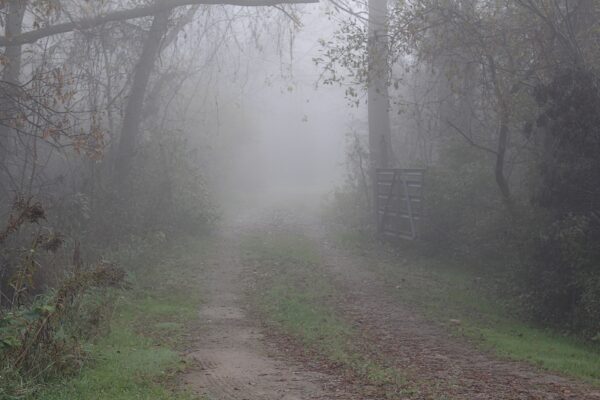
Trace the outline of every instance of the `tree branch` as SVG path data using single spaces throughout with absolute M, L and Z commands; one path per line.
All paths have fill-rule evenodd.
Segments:
M 473 147 L 497 156 L 498 152 L 492 149 L 482 145 L 478 144 L 468 135 L 464 132 L 458 127 L 450 121 L 451 120 L 446 119 L 446 123 L 455 130 Z
M 0 36 L 0 47 L 33 43 L 40 39 L 73 31 L 90 29 L 110 22 L 114 22 L 145 17 L 171 10 L 178 7 L 193 5 L 230 5 L 248 7 L 275 6 L 282 4 L 295 4 L 318 3 L 318 0 L 164 0 L 150 5 L 137 7 L 126 10 L 114 11 L 107 14 L 90 18 L 86 18 L 76 21 L 61 23 L 16 35 L 12 37 Z

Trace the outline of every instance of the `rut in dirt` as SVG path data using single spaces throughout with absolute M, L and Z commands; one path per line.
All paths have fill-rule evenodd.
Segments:
M 244 296 L 248 281 L 247 277 L 252 273 L 239 261 L 239 236 L 235 232 L 240 226 L 235 229 L 228 229 L 220 236 L 218 258 L 212 261 L 205 280 L 207 284 L 204 290 L 208 299 L 198 314 L 205 326 L 199 334 L 201 338 L 193 351 L 187 355 L 199 366 L 185 376 L 184 381 L 193 392 L 212 400 L 268 400 L 353 399 L 354 396 L 339 389 L 340 385 L 336 384 L 340 378 L 323 372 L 311 371 L 268 343 L 260 323 L 251 317 Z

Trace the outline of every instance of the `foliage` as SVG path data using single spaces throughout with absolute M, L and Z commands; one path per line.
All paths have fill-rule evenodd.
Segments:
M 587 337 L 595 337 L 600 331 L 600 270 L 597 263 L 600 258 L 600 217 L 598 213 L 600 170 L 600 117 L 596 111 L 600 105 L 600 83 L 596 74 L 591 71 L 574 69 L 561 72 L 548 84 L 538 86 L 534 92 L 541 110 L 536 122 L 536 134 L 544 137 L 545 145 L 542 161 L 539 166 L 539 182 L 532 196 L 533 202 L 548 212 L 547 222 L 534 244 L 532 264 L 527 273 L 527 297 L 537 320 L 585 333 Z
M 210 127 L 220 125 L 220 114 L 212 115 L 207 100 L 217 72 L 223 70 L 228 44 L 236 48 L 251 43 L 260 48 L 263 32 L 279 31 L 279 51 L 286 45 L 281 38 L 293 38 L 286 15 L 296 18 L 293 9 L 265 11 L 269 24 L 253 17 L 264 14 L 259 10 L 235 15 L 217 7 L 208 12 L 198 5 L 145 5 L 134 2 L 69 2 L 57 0 L 1 0 L 0 65 L 0 218 L 11 216 L 5 230 L 0 230 L 0 319 L 2 323 L 2 389 L 16 383 L 8 392 L 17 394 L 49 378 L 78 371 L 87 356 L 82 344 L 88 339 L 107 334 L 116 292 L 112 286 L 124 278 L 122 271 L 101 257 L 110 254 L 129 263 L 181 234 L 204 233 L 213 227 L 218 213 L 212 200 L 205 154 L 196 149 L 210 147 L 199 138 L 212 134 Z M 158 6 L 162 10 L 164 30 L 148 33 Z M 22 196 L 11 209 L 11 200 L 17 193 Z M 101 262 L 85 263 L 82 254 Z M 238 76 L 237 67 L 226 66 Z M 135 273 L 144 275 L 143 265 Z M 154 53 L 143 50 L 154 46 Z
M 370 206 L 372 201 L 371 196 L 371 187 L 369 177 L 368 152 L 362 136 L 358 132 L 354 131 L 347 135 L 346 141 L 347 145 L 346 158 L 346 178 L 343 186 L 337 189 L 333 193 L 333 197 L 330 202 L 330 207 L 326 214 L 329 219 L 334 223 L 349 229 L 355 229 L 362 232 L 366 232 L 372 229 Z
M 343 15 L 347 10 L 335 10 L 334 13 L 339 13 L 341 20 L 331 39 L 321 39 L 319 43 L 321 47 L 319 55 L 313 58 L 313 62 L 324 70 L 318 82 L 324 85 L 340 85 L 345 87 L 345 94 L 349 105 L 358 107 L 364 99 L 361 92 L 366 90 L 369 80 L 368 61 L 368 30 L 365 24 L 365 19 L 357 17 L 358 13 L 367 12 L 361 9 L 365 6 L 357 3 L 357 9 L 351 12 L 350 16 Z M 388 52 L 389 74 L 385 80 L 397 89 L 399 84 L 399 78 L 392 73 L 393 64 L 404 63 L 403 56 L 410 53 L 409 39 L 413 35 L 407 27 L 406 21 L 415 17 L 420 10 L 420 6 L 417 2 L 413 8 L 405 7 L 402 2 L 391 2 L 389 13 L 389 31 Z
M 178 351 L 196 337 L 188 334 L 199 330 L 197 312 L 204 293 L 199 289 L 204 271 L 197 260 L 212 257 L 213 243 L 206 237 L 189 237 L 173 241 L 140 239 L 113 249 L 107 255 L 128 268 L 131 284 L 130 290 L 121 292 L 110 322 L 110 332 L 86 344 L 88 362 L 84 364 L 78 374 L 50 382 L 39 390 L 31 399 L 49 400 L 80 399 L 114 400 L 147 399 L 191 400 L 197 398 L 179 390 L 177 383 L 179 374 L 190 366 Z
M 520 315 L 531 317 L 539 323 L 575 333 L 588 339 L 594 338 L 600 331 L 599 318 L 599 299 L 600 272 L 597 267 L 599 256 L 600 222 L 596 205 L 600 196 L 597 183 L 600 178 L 600 166 L 597 155 L 600 149 L 599 120 L 594 110 L 600 105 L 600 94 L 594 73 L 570 70 L 559 74 L 550 84 L 537 86 L 533 94 L 541 109 L 534 123 L 526 124 L 525 132 L 534 142 L 543 143 L 540 157 L 529 164 L 534 168 L 529 173 L 528 186 L 519 188 L 521 194 L 530 198 L 532 202 L 517 204 L 516 215 L 508 215 L 500 201 L 492 174 L 485 169 L 486 155 L 457 141 L 446 141 L 436 164 L 428 169 L 426 204 L 427 216 L 423 239 L 431 243 L 430 251 L 453 252 L 481 265 L 482 275 L 491 270 L 505 270 L 506 290 L 505 296 L 520 292 Z
M 77 372 L 85 358 L 82 341 L 98 334 L 108 319 L 112 310 L 111 289 L 122 286 L 125 278 L 124 271 L 109 263 L 102 261 L 90 267 L 84 267 L 77 247 L 73 256 L 73 265 L 55 273 L 64 275 L 55 288 L 36 296 L 35 283 L 40 281 L 38 277 L 40 270 L 53 266 L 38 253 L 43 251 L 55 254 L 64 243 L 58 234 L 48 235 L 48 230 L 38 227 L 33 233 L 33 238 L 28 247 L 22 250 L 3 249 L 4 262 L 3 269 L 5 274 L 11 274 L 9 290 L 3 289 L 2 296 L 11 301 L 0 309 L 0 368 L 7 381 L 0 388 L 0 396 L 5 397 L 18 396 L 32 390 L 39 383 L 54 376 Z M 44 220 L 46 214 L 40 203 L 27 199 L 18 198 L 15 202 L 8 224 L 3 233 L 1 242 L 4 246 L 15 235 L 31 225 L 37 225 Z
M 189 144 L 189 138 L 177 132 L 172 132 L 165 138 L 149 141 L 141 153 L 136 167 L 133 173 L 133 189 L 138 192 L 137 197 L 141 209 L 137 210 L 145 221 L 140 221 L 136 226 L 152 223 L 158 228 L 166 230 L 190 233 L 204 233 L 209 231 L 217 220 L 217 211 L 210 194 L 207 178 L 199 168 L 201 162 L 197 149 Z M 162 213 L 153 213 L 153 210 L 162 210 Z
M 430 252 L 456 256 L 480 266 L 482 275 L 502 270 L 506 297 L 518 294 L 521 301 L 515 311 L 542 324 L 589 339 L 597 338 L 600 331 L 600 269 L 600 219 L 598 208 L 600 197 L 600 116 L 600 85 L 598 79 L 598 10 L 588 1 L 574 1 L 570 13 L 551 1 L 473 2 L 423 0 L 415 2 L 395 2 L 388 7 L 390 59 L 388 84 L 394 88 L 392 125 L 401 126 L 392 143 L 402 143 L 400 166 L 416 160 L 409 155 L 418 153 L 417 144 L 425 140 L 434 148 L 421 162 L 428 163 L 425 194 L 426 207 L 422 238 Z M 353 85 L 346 93 L 352 99 L 362 98 L 356 91 L 367 88 L 368 30 L 358 5 L 342 21 L 332 40 L 322 42 L 322 55 L 314 60 L 324 68 L 323 82 Z M 366 207 L 353 190 L 361 182 L 354 176 L 353 183 L 336 198 L 337 214 L 351 221 L 357 207 Z M 403 113 L 405 105 L 418 111 L 411 115 Z M 360 224 L 348 224 L 356 231 Z
M 502 251 L 500 241 L 506 237 L 506 231 L 509 227 L 506 221 L 507 214 L 502 206 L 490 169 L 484 168 L 488 161 L 487 156 L 454 140 L 444 149 L 437 164 L 428 169 L 426 175 L 426 189 L 424 210 L 426 214 L 422 236 L 423 240 L 435 243 L 435 251 L 443 251 L 502 262 L 498 258 Z
M 111 246 L 116 246 L 121 239 L 135 237 L 147 237 L 155 235 L 201 234 L 211 230 L 218 218 L 218 211 L 210 193 L 210 188 L 206 177 L 198 167 L 197 152 L 189 145 L 187 137 L 174 132 L 164 138 L 147 140 L 142 147 L 132 163 L 132 170 L 128 175 L 124 184 L 108 183 L 106 192 L 96 195 L 95 206 L 90 210 L 83 209 L 87 215 L 81 224 L 90 239 Z M 87 198 L 83 197 L 84 203 L 78 202 L 71 210 L 87 205 Z M 71 221 L 81 220 L 81 217 L 74 217 Z

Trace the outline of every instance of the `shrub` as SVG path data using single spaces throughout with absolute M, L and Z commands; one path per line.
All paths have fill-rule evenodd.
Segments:
M 534 317 L 541 321 L 582 333 L 591 338 L 600 332 L 600 204 L 600 128 L 600 81 L 593 71 L 573 69 L 559 72 L 550 83 L 536 87 L 535 94 L 540 110 L 536 123 L 537 131 L 545 144 L 542 160 L 539 165 L 539 176 L 538 185 L 532 195 L 533 204 L 547 211 L 549 221 L 541 231 L 535 243 L 532 263 L 527 271 L 528 295 Z
M 161 139 L 150 140 L 142 146 L 135 158 L 132 169 L 126 178 L 126 183 L 121 185 L 112 182 L 107 185 L 108 190 L 96 200 L 88 224 L 90 233 L 88 238 L 112 245 L 119 240 L 133 235 L 138 236 L 145 235 L 150 232 L 183 233 L 195 234 L 210 231 L 218 217 L 218 212 L 209 194 L 208 182 L 198 168 L 193 151 L 189 150 L 187 140 L 174 133 Z
M 0 371 L 2 378 L 0 397 L 5 398 L 17 397 L 35 389 L 36 384 L 56 375 L 62 375 L 78 371 L 85 357 L 82 347 L 82 341 L 97 334 L 105 327 L 112 308 L 112 288 L 123 286 L 125 278 L 124 271 L 107 262 L 101 262 L 86 268 L 80 258 L 78 246 L 75 247 L 71 266 L 57 270 L 56 256 L 51 257 L 52 263 L 44 257 L 44 252 L 57 253 L 63 242 L 59 235 L 47 235 L 48 229 L 38 224 L 45 219 L 45 210 L 31 199 L 17 199 L 7 226 L 0 236 L 0 243 L 5 246 L 10 236 L 29 228 L 32 238 L 30 243 L 10 242 L 14 247 L 3 247 L 5 280 L 1 297 L 11 300 L 0 307 Z M 54 288 L 43 292 L 34 285 L 40 272 L 50 267 L 64 276 Z
M 478 261 L 491 261 L 506 262 L 506 251 L 508 246 L 512 246 L 512 226 L 500 198 L 489 163 L 484 154 L 459 142 L 450 142 L 443 150 L 438 164 L 427 169 L 424 198 L 425 217 L 422 236 L 423 240 L 431 244 L 430 250 L 467 256 Z

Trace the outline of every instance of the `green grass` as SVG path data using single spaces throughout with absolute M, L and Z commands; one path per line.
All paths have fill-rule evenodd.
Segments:
M 51 400 L 66 399 L 116 399 L 183 399 L 188 397 L 182 395 L 174 394 L 172 390 L 161 384 L 160 379 L 175 371 L 181 361 L 177 352 L 167 348 L 158 347 L 155 341 L 140 335 L 133 331 L 126 321 L 121 320 L 113 326 L 111 334 L 91 347 L 91 356 L 95 360 L 92 366 L 84 368 L 80 375 L 61 384 L 56 385 L 40 393 L 37 398 Z
M 133 289 L 124 292 L 119 300 L 111 326 L 110 334 L 87 346 L 91 360 L 78 375 L 62 382 L 53 384 L 37 394 L 35 399 L 52 400 L 128 400 L 132 399 L 165 400 L 183 400 L 192 399 L 191 395 L 178 390 L 174 377 L 180 371 L 187 367 L 177 350 L 186 346 L 184 334 L 197 324 L 197 311 L 202 299 L 199 290 L 202 268 L 198 261 L 205 258 L 211 246 L 207 239 L 195 239 L 176 246 L 161 245 L 153 253 L 141 255 L 130 267 L 132 271 Z
M 318 264 L 320 259 L 317 249 L 311 241 L 306 237 L 296 233 L 289 232 L 285 233 L 245 236 L 242 246 L 243 256 L 246 260 L 253 259 L 266 262 L 273 265 L 282 264 L 286 269 L 282 272 L 289 272 L 290 265 L 304 265 L 306 266 Z
M 393 398 L 397 395 L 403 395 L 413 391 L 396 369 L 386 366 L 383 360 L 373 348 L 367 348 L 368 344 L 360 339 L 354 329 L 339 316 L 331 302 L 338 295 L 321 268 L 316 245 L 304 236 L 290 233 L 258 237 L 249 237 L 243 245 L 245 263 L 252 263 L 257 268 L 260 285 L 255 294 L 257 305 L 265 319 L 275 328 L 284 334 L 295 338 L 302 346 L 323 358 L 328 362 L 343 368 L 358 378 L 365 384 L 377 387 L 378 393 L 385 397 Z
M 576 338 L 533 326 L 515 313 L 519 304 L 508 296 L 499 293 L 510 291 L 502 285 L 506 280 L 498 274 L 483 273 L 480 265 L 469 265 L 448 257 L 430 254 L 417 244 L 405 243 L 395 248 L 392 255 L 389 247 L 376 244 L 366 238 L 346 233 L 338 235 L 338 242 L 349 250 L 365 257 L 370 268 L 390 282 L 390 289 L 399 302 L 412 306 L 428 318 L 447 325 L 455 333 L 473 338 L 484 347 L 506 358 L 527 361 L 543 369 L 558 372 L 584 380 L 594 385 L 600 385 L 600 347 L 582 342 Z M 460 320 L 458 324 L 449 323 L 450 319 Z
M 499 329 L 493 329 L 477 326 L 475 334 L 481 334 L 487 344 L 491 346 L 501 354 L 513 358 L 529 361 L 549 370 L 559 371 L 575 377 L 582 378 L 596 385 L 600 385 L 600 353 L 597 348 L 594 349 L 573 339 L 515 323 L 504 326 Z
M 315 347 L 320 351 L 324 351 L 329 359 L 336 362 L 348 362 L 352 357 L 347 344 L 354 334 L 348 325 L 341 321 L 329 307 L 319 303 L 317 296 L 313 293 L 301 292 L 296 288 L 283 284 L 278 284 L 268 289 L 261 297 L 261 308 L 273 321 L 285 331 L 298 338 L 307 345 Z

